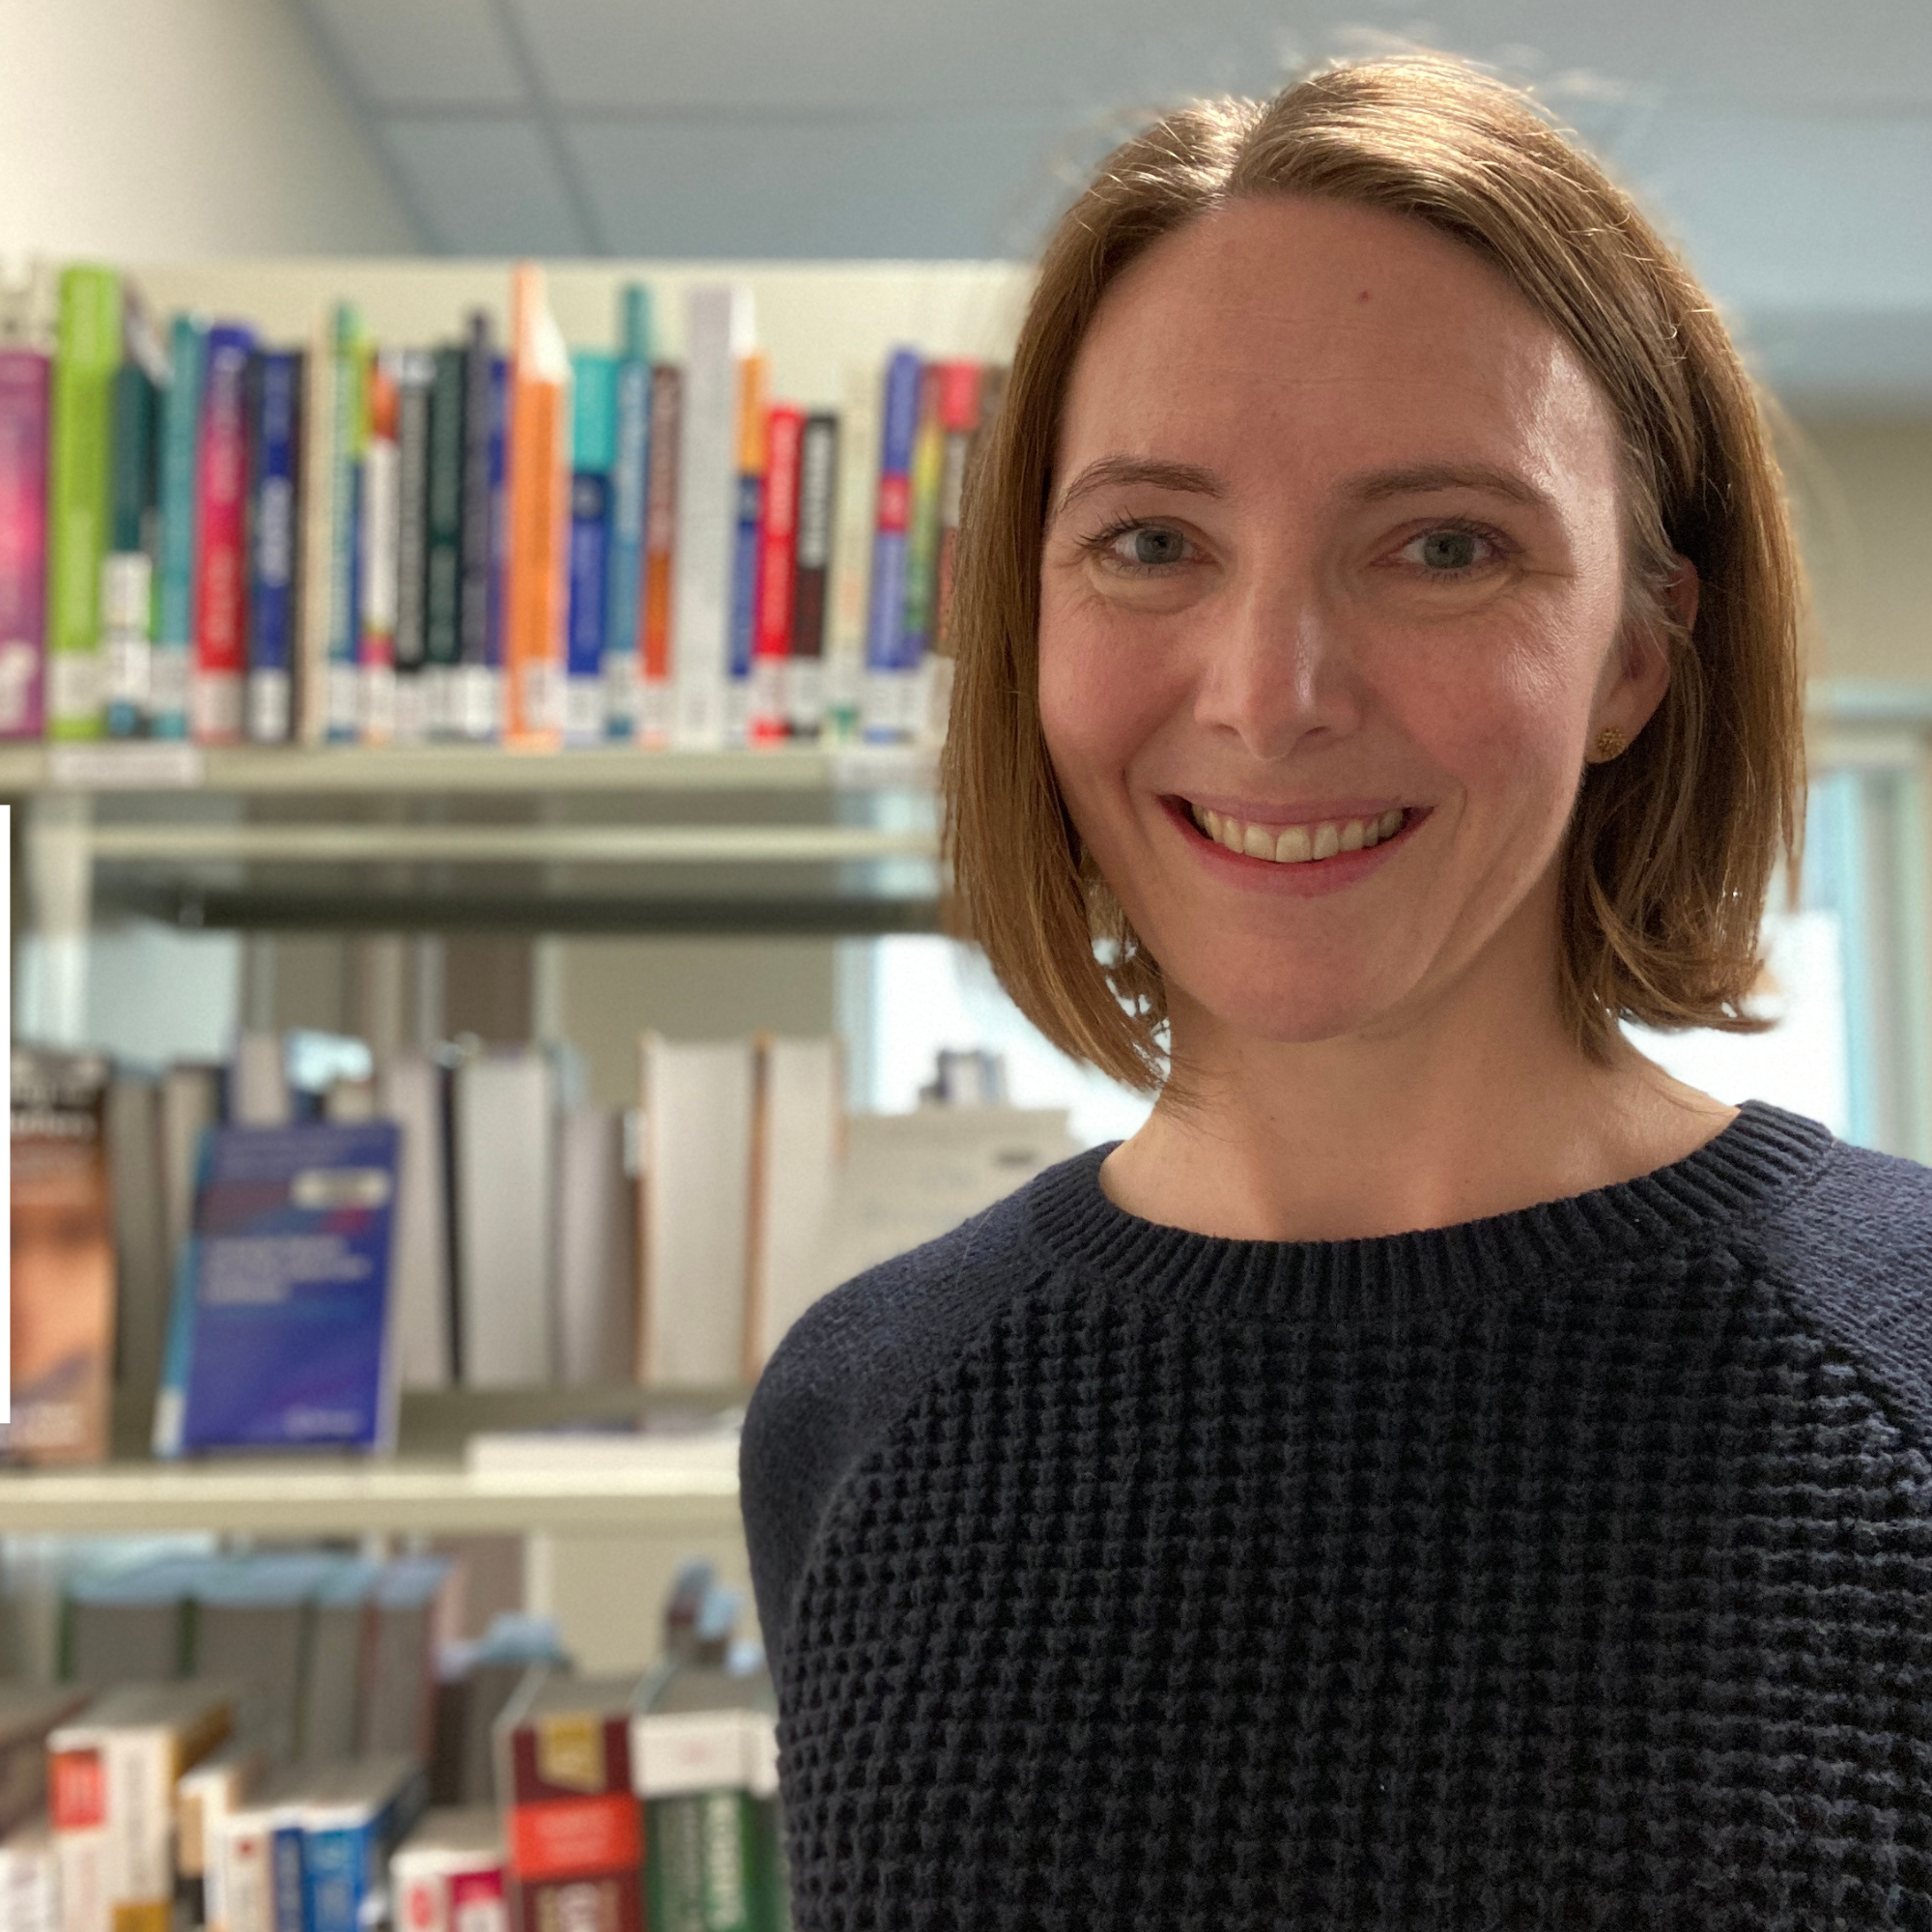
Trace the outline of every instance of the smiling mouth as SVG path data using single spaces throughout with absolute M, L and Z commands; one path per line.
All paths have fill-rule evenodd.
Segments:
M 1279 865 L 1318 864 L 1342 855 L 1369 849 L 1399 835 L 1410 815 L 1405 808 L 1391 808 L 1378 815 L 1272 828 L 1248 822 L 1186 802 L 1184 807 L 1192 823 L 1208 838 L 1235 853 Z

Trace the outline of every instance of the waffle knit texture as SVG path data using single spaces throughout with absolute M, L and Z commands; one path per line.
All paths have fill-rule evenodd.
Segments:
M 1702 1151 L 1634 1182 L 1450 1229 L 1340 1243 L 1247 1243 L 1157 1227 L 1112 1206 L 1097 1182 L 1103 1149 L 1058 1167 L 956 1233 L 853 1281 L 810 1311 L 754 1393 L 743 1442 L 743 1499 L 759 1609 L 776 1668 L 795 1920 L 801 1932 L 1375 1927 L 1381 1932 L 1561 1927 L 1932 1928 L 1932 1175 L 1838 1143 L 1813 1122 L 1754 1103 Z

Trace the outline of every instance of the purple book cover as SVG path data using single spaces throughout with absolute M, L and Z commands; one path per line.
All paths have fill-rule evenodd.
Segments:
M 43 728 L 43 695 L 45 636 L 49 358 L 31 350 L 0 350 L 0 739 L 39 739 Z

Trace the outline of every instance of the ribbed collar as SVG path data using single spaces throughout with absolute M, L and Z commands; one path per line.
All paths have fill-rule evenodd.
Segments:
M 1098 1169 L 1114 1144 L 1096 1148 L 1052 1171 L 1034 1185 L 1029 1202 L 1034 1235 L 1056 1262 L 1116 1279 L 1153 1280 L 1166 1287 L 1213 1279 L 1275 1293 L 1319 1291 L 1323 1298 L 1394 1290 L 1406 1297 L 1577 1272 L 1721 1239 L 1817 1173 L 1835 1143 L 1822 1124 L 1751 1100 L 1728 1127 L 1685 1159 L 1630 1181 L 1452 1227 L 1370 1238 L 1316 1242 L 1275 1242 L 1210 1236 L 1144 1220 L 1112 1203 L 1101 1188 Z

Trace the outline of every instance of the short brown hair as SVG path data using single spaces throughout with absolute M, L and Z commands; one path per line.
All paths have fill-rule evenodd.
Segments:
M 1569 1021 L 1585 1050 L 1605 1057 L 1621 1018 L 1662 1028 L 1756 1028 L 1744 1004 L 1760 972 L 1759 921 L 1777 859 L 1796 860 L 1803 796 L 1800 578 L 1781 480 L 1751 384 L 1709 299 L 1632 202 L 1518 91 L 1457 60 L 1422 54 L 1339 66 L 1302 80 L 1266 104 L 1231 99 L 1200 103 L 1162 119 L 1115 151 L 1062 221 L 1046 248 L 998 417 L 969 486 L 950 633 L 958 665 L 943 773 L 956 913 L 1024 1013 L 1063 1050 L 1144 1090 L 1161 1083 L 1162 977 L 1080 844 L 1049 762 L 1037 701 L 1039 569 L 1060 414 L 1072 363 L 1101 298 L 1125 268 L 1160 239 L 1230 201 L 1292 194 L 1373 208 L 1416 219 L 1475 252 L 1569 341 L 1607 397 L 1623 446 L 1630 609 L 1669 635 L 1671 682 L 1658 712 L 1626 753 L 1586 773 L 1563 855 L 1559 983 Z M 1702 591 L 1692 631 L 1670 623 L 1661 595 L 1680 554 L 1696 567 Z

